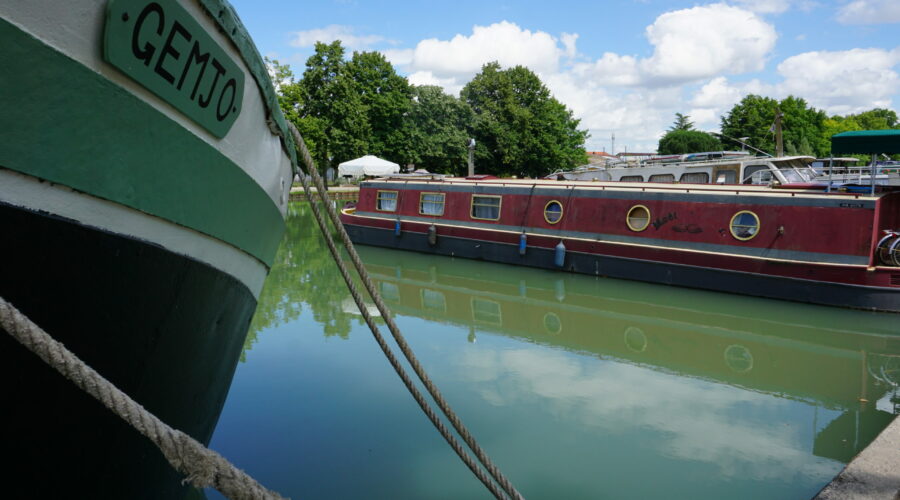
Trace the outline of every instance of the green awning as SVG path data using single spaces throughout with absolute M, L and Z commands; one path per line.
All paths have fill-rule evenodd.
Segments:
M 900 130 L 892 129 L 888 130 L 876 130 L 854 131 L 840 133 L 831 137 L 831 151 L 832 155 L 844 154 L 877 154 L 881 153 L 892 154 L 896 154 L 900 153 Z

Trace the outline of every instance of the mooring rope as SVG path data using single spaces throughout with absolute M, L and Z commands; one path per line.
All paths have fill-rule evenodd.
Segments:
M 227 497 L 235 500 L 270 499 L 284 499 L 280 495 L 267 489 L 223 457 L 181 431 L 172 428 L 148 411 L 57 341 L 6 300 L 0 296 L 0 326 L 24 346 L 77 386 L 92 396 L 155 444 L 174 468 L 186 476 L 186 481 L 198 488 L 213 487 Z
M 296 144 L 332 224 L 338 232 L 356 270 L 401 351 L 419 378 L 441 410 L 490 475 L 486 474 L 459 443 L 427 402 L 394 355 L 371 316 L 328 229 L 327 225 L 312 197 L 311 187 L 303 171 L 298 172 L 303 188 L 328 247 L 354 300 L 377 342 L 402 381 L 428 418 L 467 466 L 492 493 L 497 498 L 510 498 L 519 500 L 523 497 L 493 463 L 443 397 L 428 376 L 408 345 L 371 279 L 328 197 L 325 187 L 302 137 L 296 127 L 289 123 Z M 502 492 L 497 486 L 494 481 L 502 487 Z

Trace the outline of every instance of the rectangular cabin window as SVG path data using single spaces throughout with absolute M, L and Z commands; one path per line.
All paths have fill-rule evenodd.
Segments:
M 716 184 L 735 184 L 737 179 L 736 171 L 732 170 L 717 170 L 716 175 Z
M 768 165 L 752 165 L 745 167 L 743 176 L 744 174 L 743 184 L 758 184 L 760 179 L 761 179 L 761 175 L 756 175 L 754 180 L 754 173 L 762 171 L 768 171 L 769 169 Z
M 628 176 L 624 176 L 620 178 L 621 183 L 622 182 L 643 182 L 643 177 L 640 175 L 630 175 Z
M 381 211 L 387 211 L 392 212 L 396 211 L 397 207 L 398 191 L 377 191 L 376 206 L 376 210 Z
M 494 220 L 498 220 L 500 216 L 501 204 L 502 196 L 482 195 L 473 195 L 471 203 L 471 216 L 473 219 Z
M 674 174 L 658 174 L 650 176 L 649 182 L 664 183 L 674 183 L 675 179 Z
M 445 193 L 420 193 L 419 214 L 426 215 L 441 216 L 444 212 L 444 207 Z
M 705 172 L 694 172 L 690 173 L 685 173 L 681 175 L 680 180 L 681 183 L 686 183 L 705 184 L 709 183 L 709 174 Z

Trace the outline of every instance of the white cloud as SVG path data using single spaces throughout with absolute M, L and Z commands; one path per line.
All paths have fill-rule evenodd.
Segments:
M 584 78 L 601 85 L 619 86 L 623 87 L 636 86 L 642 83 L 638 67 L 638 60 L 631 56 L 620 56 L 614 53 L 607 52 L 594 63 L 581 63 L 576 65 L 573 70 Z
M 419 42 L 414 50 L 411 68 L 418 71 L 430 71 L 436 75 L 471 76 L 478 72 L 485 63 L 496 61 L 504 67 L 522 65 L 540 73 L 550 73 L 558 70 L 560 59 L 568 50 L 574 51 L 575 40 L 572 35 L 567 35 L 564 44 L 566 49 L 560 48 L 557 39 L 545 32 L 524 30 L 515 24 L 505 21 L 487 26 L 475 26 L 470 37 L 459 34 L 448 40 L 429 39 Z
M 568 58 L 575 58 L 577 54 L 576 43 L 579 36 L 578 34 L 562 33 L 560 39 L 563 44 L 565 48 L 565 53 Z
M 856 0 L 844 6 L 838 11 L 837 18 L 838 21 L 845 24 L 879 24 L 896 23 L 900 22 L 900 3 L 896 0 Z
M 694 94 L 689 103 L 692 107 L 687 113 L 694 122 L 697 129 L 709 131 L 718 130 L 720 123 L 719 118 L 727 112 L 745 96 L 749 94 L 770 95 L 776 91 L 775 87 L 761 82 L 756 79 L 741 83 L 731 83 L 724 77 L 720 76 L 712 79 L 699 88 Z
M 351 50 L 365 50 L 377 43 L 385 41 L 384 37 L 376 35 L 355 35 L 353 27 L 342 25 L 329 25 L 328 27 L 296 32 L 292 33 L 292 38 L 289 45 L 296 47 L 311 47 L 317 42 L 330 43 L 336 40 L 340 40 L 345 48 Z
M 809 52 L 790 57 L 778 65 L 778 71 L 785 79 L 777 87 L 780 95 L 790 94 L 805 98 L 812 105 L 834 114 L 854 113 L 875 107 L 891 107 L 891 96 L 900 92 L 900 76 L 895 68 L 900 62 L 900 47 L 893 50 L 875 49 L 855 49 L 844 51 L 821 51 Z
M 439 78 L 429 71 L 418 71 L 408 75 L 407 78 L 410 84 L 417 85 L 433 85 L 443 87 L 445 92 L 455 95 L 459 94 L 464 84 L 455 78 Z
M 647 76 L 648 84 L 657 79 L 661 83 L 680 83 L 702 79 L 722 74 L 735 74 L 762 70 L 766 59 L 773 48 L 777 37 L 774 27 L 751 12 L 724 4 L 713 4 L 705 6 L 665 13 L 658 17 L 654 23 L 646 29 L 647 38 L 655 47 L 654 55 L 640 63 L 641 71 Z
M 399 66 L 406 66 L 411 64 L 414 53 L 413 49 L 388 49 L 380 51 L 392 65 Z

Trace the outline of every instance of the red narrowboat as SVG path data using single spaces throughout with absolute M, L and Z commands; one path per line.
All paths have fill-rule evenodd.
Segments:
M 830 193 L 741 185 L 709 185 L 531 180 L 437 178 L 385 178 L 362 183 L 357 205 L 343 210 L 342 221 L 355 243 L 591 274 L 805 302 L 900 313 L 900 192 Z

